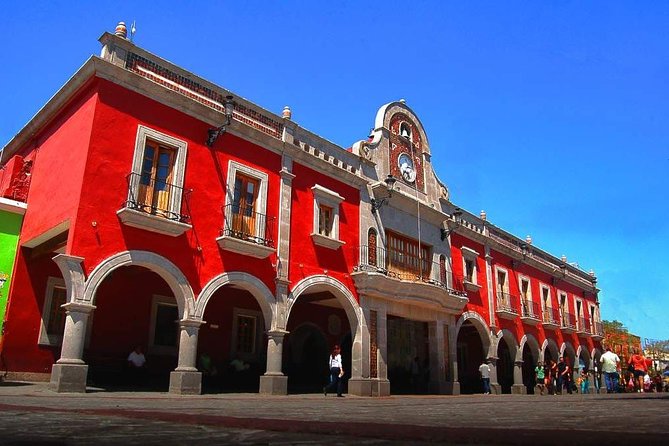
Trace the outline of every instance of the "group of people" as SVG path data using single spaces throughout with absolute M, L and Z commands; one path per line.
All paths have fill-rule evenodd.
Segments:
M 574 383 L 574 379 L 571 366 L 565 361 L 562 355 L 557 363 L 553 360 L 549 360 L 544 363 L 538 362 L 535 368 L 536 384 L 542 396 L 545 392 L 552 395 L 561 394 L 566 390 L 567 394 L 572 394 L 575 390 L 584 393 L 589 393 L 589 378 L 587 372 L 582 368 Z
M 607 393 L 616 393 L 624 391 L 643 393 L 644 392 L 654 391 L 658 392 L 669 391 L 669 367 L 668 365 L 662 373 L 656 372 L 653 377 L 649 368 L 650 361 L 642 355 L 638 349 L 634 349 L 634 353 L 631 357 L 625 370 L 622 370 L 621 361 L 618 355 L 612 352 L 610 348 L 606 348 L 606 352 L 601 356 L 602 371 L 604 375 Z

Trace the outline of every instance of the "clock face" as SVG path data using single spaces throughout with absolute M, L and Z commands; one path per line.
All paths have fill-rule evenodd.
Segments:
M 416 173 L 413 161 L 409 155 L 403 152 L 398 158 L 398 164 L 400 172 L 404 180 L 410 183 L 414 182 L 416 178 Z

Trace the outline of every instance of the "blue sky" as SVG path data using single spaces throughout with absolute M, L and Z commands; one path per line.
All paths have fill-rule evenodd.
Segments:
M 669 339 L 668 215 L 669 167 L 669 2 L 562 1 L 547 2 L 428 2 L 288 1 L 246 2 L 37 2 L 3 4 L 5 43 L 1 79 L 0 145 L 7 143 L 89 56 L 100 52 L 98 37 L 121 20 L 138 23 L 135 43 L 278 114 L 288 104 L 297 123 L 345 147 L 367 136 L 380 105 L 404 97 L 426 128 L 438 176 L 450 187 L 452 201 L 475 214 L 485 208 L 490 221 L 519 236 L 531 234 L 536 245 L 598 274 L 603 319 L 619 319 L 634 333 L 646 338 Z

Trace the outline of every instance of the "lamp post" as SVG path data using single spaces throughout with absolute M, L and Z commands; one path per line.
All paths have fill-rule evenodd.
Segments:
M 440 228 L 441 234 L 441 240 L 443 241 L 454 231 L 461 225 L 461 220 L 462 212 L 460 208 L 456 208 L 451 215 L 452 220 L 450 219 L 446 221 L 447 228 Z
M 371 212 L 376 213 L 383 205 L 387 203 L 392 196 L 393 188 L 396 182 L 397 181 L 395 177 L 389 174 L 384 181 L 386 185 L 387 191 L 387 196 L 383 198 L 379 199 L 371 198 L 370 202 L 371 204 Z
M 208 135 L 206 143 L 206 146 L 211 148 L 214 144 L 218 137 L 226 131 L 226 128 L 232 121 L 235 103 L 232 95 L 227 95 L 223 104 L 225 120 L 224 120 L 223 124 L 216 128 L 210 128 L 208 131 Z

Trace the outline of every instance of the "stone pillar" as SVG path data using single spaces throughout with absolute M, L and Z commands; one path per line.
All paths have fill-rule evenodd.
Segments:
M 497 369 L 496 363 L 498 358 L 496 357 L 489 356 L 487 359 L 490 370 L 490 385 L 492 394 L 502 394 L 502 390 L 501 386 L 498 382 Z
M 377 379 L 373 386 L 372 391 L 373 396 L 390 396 L 390 382 L 388 379 L 388 355 L 387 320 L 387 312 L 386 308 L 379 308 L 377 312 L 377 341 L 378 345 L 377 362 Z
M 370 377 L 370 362 L 371 352 L 370 327 L 375 327 L 376 322 L 371 320 L 372 316 L 376 319 L 378 319 L 375 311 L 371 311 L 363 305 L 364 300 L 361 295 L 360 301 L 361 307 L 358 313 L 360 318 L 357 329 L 354 331 L 355 335 L 352 346 L 351 377 L 348 382 L 348 393 L 353 395 L 364 396 L 372 396 L 372 381 Z
M 447 376 L 446 371 L 446 359 L 448 355 L 448 346 L 446 343 L 448 340 L 448 325 L 442 320 L 429 323 L 429 342 L 430 364 L 430 374 L 429 391 L 438 394 L 444 394 L 448 393 L 449 387 L 446 380 Z
M 53 366 L 51 375 L 50 388 L 57 392 L 75 392 L 84 393 L 86 389 L 86 383 L 88 367 L 82 359 L 88 320 L 91 313 L 96 307 L 90 304 L 79 302 L 69 302 L 61 306 L 67 311 L 60 358 Z
M 259 393 L 263 394 L 282 395 L 287 395 L 287 379 L 289 378 L 282 373 L 282 361 L 283 341 L 285 336 L 288 332 L 281 329 L 275 329 L 267 332 L 268 338 L 266 373 L 260 377 L 260 386 Z
M 457 336 L 455 320 L 453 317 L 444 333 L 448 333 L 448 339 L 444 342 L 448 349 L 448 356 L 445 361 L 446 387 L 446 394 L 459 395 L 460 393 L 460 387 L 458 371 L 457 346 Z
M 515 361 L 514 364 L 513 375 L 514 379 L 514 383 L 511 390 L 513 394 L 527 394 L 527 389 L 523 382 L 523 375 L 522 371 L 523 361 Z
M 489 327 L 493 328 L 496 326 L 495 321 L 495 311 L 494 300 L 495 298 L 493 292 L 494 292 L 493 279 L 493 270 L 492 265 L 493 259 L 490 253 L 490 247 L 486 245 L 485 248 L 486 272 L 487 294 L 489 314 Z
M 179 320 L 180 333 L 180 337 L 178 363 L 177 367 L 170 375 L 169 393 L 195 395 L 201 394 L 202 373 L 198 371 L 196 365 L 199 328 L 205 321 L 191 319 Z

